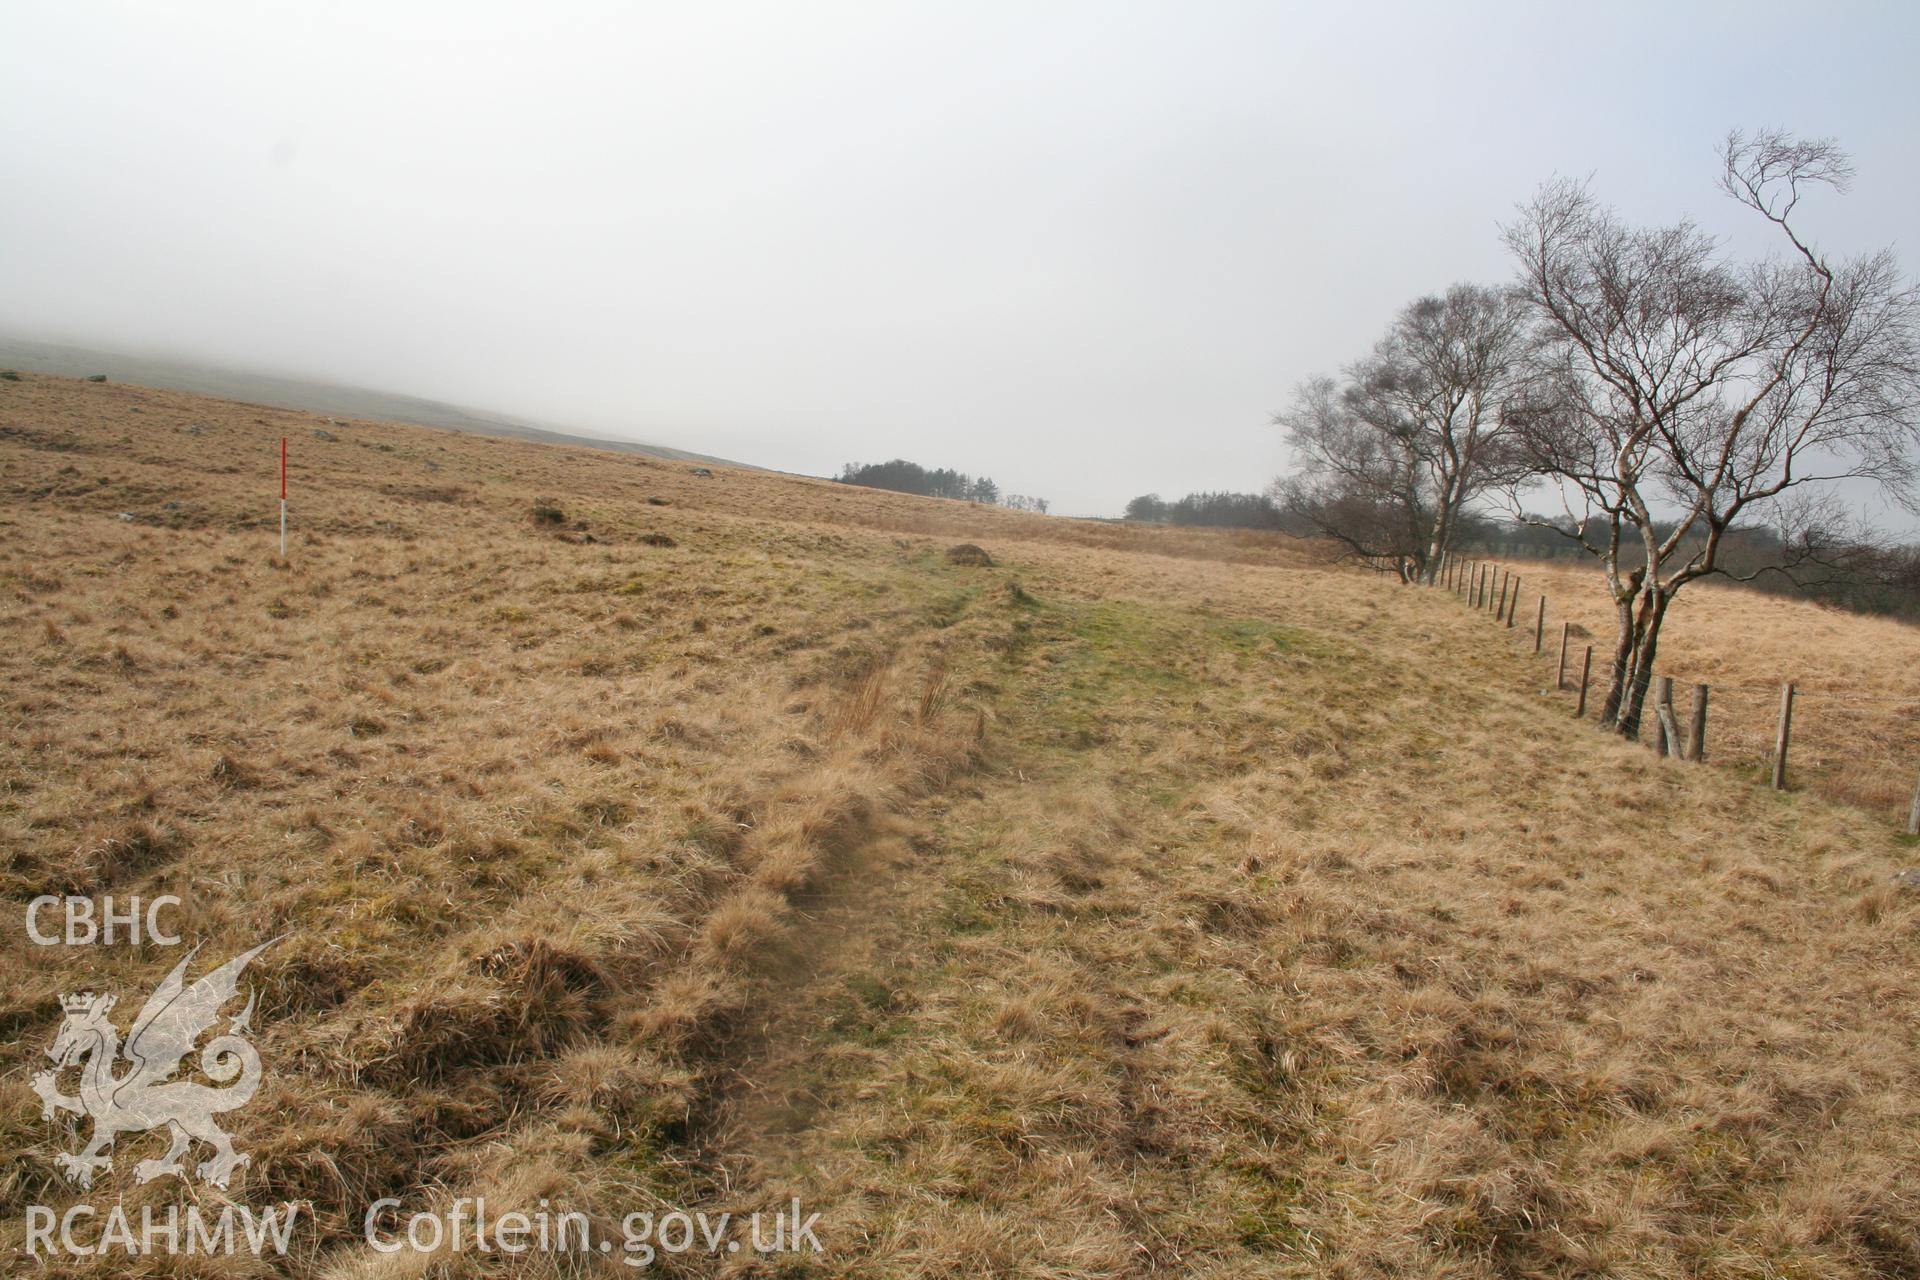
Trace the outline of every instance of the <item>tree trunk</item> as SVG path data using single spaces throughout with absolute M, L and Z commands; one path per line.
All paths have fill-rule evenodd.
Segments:
M 1637 738 L 1648 688 L 1652 680 L 1660 630 L 1669 598 L 1667 592 L 1657 587 L 1645 592 L 1635 623 L 1632 673 L 1618 720 L 1618 731 L 1626 738 Z
M 1453 512 L 1451 508 L 1451 487 L 1441 494 L 1440 509 L 1431 532 L 1427 557 L 1423 578 L 1431 586 L 1435 580 L 1441 563 L 1451 543 L 1453 524 Z
M 1635 635 L 1633 605 L 1630 599 L 1616 601 L 1617 619 L 1616 642 L 1612 660 L 1608 673 L 1607 693 L 1601 707 L 1599 719 L 1602 725 L 1610 728 L 1615 727 L 1621 710 L 1632 665 Z

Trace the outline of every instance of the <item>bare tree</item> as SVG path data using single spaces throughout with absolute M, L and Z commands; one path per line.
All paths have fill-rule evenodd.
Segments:
M 1303 464 L 1298 472 L 1275 481 L 1270 493 L 1285 520 L 1336 543 L 1355 556 L 1391 563 L 1406 582 L 1418 574 L 1426 545 L 1423 534 L 1429 525 L 1428 510 L 1419 482 L 1419 466 L 1407 439 L 1382 433 L 1355 413 L 1347 396 L 1333 379 L 1322 377 L 1310 380 L 1297 389 L 1294 406 L 1274 419 L 1286 430 L 1288 444 Z
M 1300 473 L 1277 484 L 1275 495 L 1289 511 L 1358 554 L 1391 560 L 1406 579 L 1433 580 L 1470 503 L 1513 478 L 1520 455 L 1512 445 L 1505 402 L 1516 391 L 1528 319 L 1523 301 L 1509 291 L 1458 283 L 1443 295 L 1423 297 L 1405 307 L 1370 355 L 1346 369 L 1343 385 L 1319 378 L 1301 386 L 1292 409 L 1275 417 L 1302 465 Z
M 1729 135 L 1722 148 L 1722 190 L 1775 226 L 1788 247 L 1780 258 L 1740 263 L 1690 221 L 1657 228 L 1628 228 L 1579 182 L 1550 182 L 1504 234 L 1521 267 L 1521 286 L 1541 324 L 1529 392 L 1510 415 L 1522 448 L 1560 493 L 1565 519 L 1555 525 L 1601 560 L 1619 623 L 1602 721 L 1636 737 L 1666 610 L 1687 582 L 1728 570 L 1721 559 L 1727 533 L 1740 521 L 1773 523 L 1786 556 L 1774 569 L 1817 554 L 1836 522 L 1832 483 L 1848 477 L 1871 479 L 1911 503 L 1920 367 L 1916 293 L 1887 251 L 1836 263 L 1815 249 L 1795 225 L 1798 205 L 1812 187 L 1844 189 L 1852 173 L 1845 155 L 1833 142 L 1768 132 Z

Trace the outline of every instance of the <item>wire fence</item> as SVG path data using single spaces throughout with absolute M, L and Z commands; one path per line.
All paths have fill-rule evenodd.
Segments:
M 1771 683 L 1751 680 L 1693 681 L 1657 673 L 1649 680 L 1635 737 L 1663 757 L 1696 762 L 1707 760 L 1745 772 L 1776 789 L 1808 788 L 1900 819 L 1909 835 L 1920 833 L 1920 697 L 1867 693 L 1832 687 L 1818 677 L 1812 688 L 1800 679 Z M 1446 591 L 1530 645 L 1531 652 L 1557 664 L 1554 688 L 1572 701 L 1572 715 L 1611 726 L 1611 708 L 1604 703 L 1627 669 L 1627 661 L 1596 652 L 1583 626 L 1556 615 L 1549 631 L 1549 596 L 1536 588 L 1521 608 L 1522 574 L 1486 559 L 1447 558 L 1430 581 L 1389 560 L 1372 565 L 1411 583 Z

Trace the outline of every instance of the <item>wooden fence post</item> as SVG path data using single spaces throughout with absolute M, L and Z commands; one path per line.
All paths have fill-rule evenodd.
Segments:
M 1783 687 L 1771 782 L 1774 790 L 1785 790 L 1787 759 L 1790 737 L 1791 720 L 1795 690 L 1793 682 L 1786 682 Z
M 1516 575 L 1513 581 L 1513 590 L 1511 598 L 1507 605 L 1505 624 L 1508 629 L 1514 628 L 1520 591 L 1520 578 Z
M 1704 758 L 1704 746 L 1707 724 L 1709 686 L 1705 683 L 1698 683 L 1695 687 L 1691 716 L 1690 731 L 1685 758 L 1692 762 L 1701 762 Z
M 1546 605 L 1546 598 L 1543 594 L 1539 599 L 1536 618 L 1534 653 L 1537 655 L 1541 653 L 1543 645 L 1544 629 L 1544 617 Z
M 1500 620 L 1504 614 L 1506 606 L 1507 590 L 1509 575 L 1506 571 L 1502 571 L 1500 578 L 1498 592 L 1493 603 L 1493 610 L 1496 621 Z
M 1678 759 L 1682 757 L 1682 745 L 1673 706 L 1673 679 L 1667 675 L 1655 678 L 1652 701 L 1655 724 L 1651 744 L 1656 753 L 1667 758 Z
M 1666 752 L 1665 731 L 1659 712 L 1660 703 L 1663 687 L 1670 690 L 1671 677 L 1654 676 L 1648 693 L 1641 723 L 1641 741 L 1657 755 L 1664 756 Z
M 1570 633 L 1570 622 L 1563 620 L 1562 633 L 1560 639 L 1558 662 L 1556 672 L 1556 691 L 1565 690 L 1565 672 L 1567 651 Z
M 1592 653 L 1592 646 L 1588 644 L 1585 648 L 1583 660 L 1575 718 L 1583 718 L 1587 702 Z

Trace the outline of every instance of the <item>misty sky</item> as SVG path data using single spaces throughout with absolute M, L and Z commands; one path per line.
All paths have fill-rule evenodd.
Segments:
M 1691 215 L 1747 242 L 1737 208 L 1713 192 L 1714 145 L 1729 127 L 1774 125 L 1841 138 L 1860 169 L 1852 195 L 1811 204 L 1808 227 L 1836 253 L 1892 243 L 1919 270 L 1920 8 L 1907 5 L 1381 5 L 986 3 L 937 4 L 421 5 L 7 5 L 0 68 L 0 327 L 16 334 L 395 390 L 817 475 L 892 455 L 994 476 L 1005 490 L 1051 498 L 1055 512 L 1113 514 L 1135 493 L 1262 488 L 1286 462 L 1270 418 L 1300 379 L 1362 355 L 1401 303 L 1457 280 L 1507 277 L 1496 225 L 1552 173 L 1593 174 L 1599 192 L 1643 221 Z

